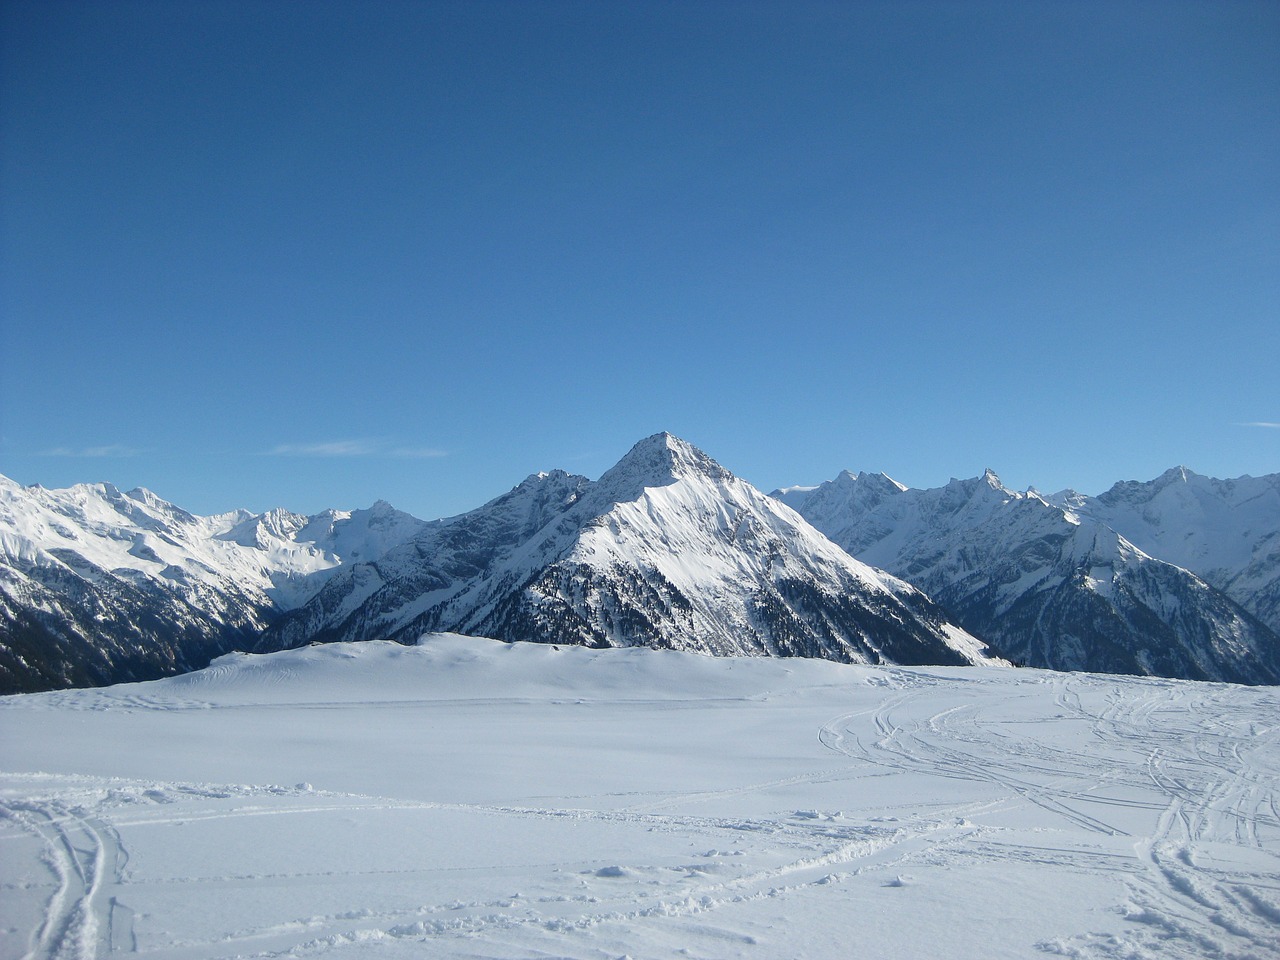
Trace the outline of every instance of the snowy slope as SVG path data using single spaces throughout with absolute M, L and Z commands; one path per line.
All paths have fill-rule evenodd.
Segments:
M 75 555 L 77 563 L 108 571 L 128 571 L 150 579 L 179 583 L 199 582 L 222 590 L 229 580 L 243 589 L 259 592 L 285 608 L 307 597 L 298 593 L 297 580 L 348 562 L 375 557 L 416 534 L 426 524 L 380 501 L 368 510 L 328 511 L 309 518 L 279 508 L 260 515 L 239 511 L 207 517 L 195 516 L 142 488 L 123 493 L 110 484 L 82 484 L 64 490 L 24 487 L 0 476 L 0 557 L 12 564 L 31 559 L 41 564 L 60 554 Z
M 918 585 L 1003 656 L 1032 666 L 1257 683 L 1280 682 L 1280 638 L 1220 592 L 1184 569 L 1151 557 L 1103 523 L 1079 515 L 1032 492 L 1019 494 L 1004 487 L 994 473 L 929 490 L 910 490 L 884 476 L 847 473 L 808 491 L 785 493 L 807 519 L 853 555 Z
M 30 689 L 151 677 L 202 666 L 212 657 L 250 644 L 279 610 L 302 602 L 321 586 L 325 573 L 345 562 L 376 555 L 417 533 L 425 524 L 380 502 L 369 510 L 304 517 L 279 510 L 256 516 L 243 511 L 210 517 L 195 516 L 141 488 L 125 493 L 109 484 L 78 485 L 64 490 L 24 487 L 0 476 L 0 689 Z
M 201 672 L 154 682 L 0 699 L 0 957 L 86 957 L 117 953 L 169 958 L 598 958 L 1023 960 L 1040 955 L 1111 960 L 1197 960 L 1280 956 L 1279 706 L 1277 689 L 1023 670 L 851 666 L 815 660 L 710 658 L 669 651 L 519 645 L 438 635 L 420 646 L 331 644 L 263 656 L 228 655 Z
M 350 566 L 335 574 L 314 598 L 270 628 L 260 649 L 287 648 L 314 640 L 411 639 L 427 630 L 450 630 L 521 640 L 615 646 L 644 644 L 713 653 L 817 656 L 856 662 L 967 663 L 983 659 L 981 645 L 952 625 L 920 591 L 852 559 L 789 509 L 751 487 L 692 446 L 666 433 L 639 442 L 617 465 L 595 482 L 560 472 L 532 476 L 508 494 L 465 516 L 438 523 L 372 564 Z
M 1192 571 L 1234 599 L 1274 630 L 1280 632 L 1280 474 L 1222 480 L 1199 475 L 1179 466 L 1148 482 L 1123 481 L 1096 498 L 1068 491 L 1050 498 L 1056 503 L 1113 528 L 1145 552 Z

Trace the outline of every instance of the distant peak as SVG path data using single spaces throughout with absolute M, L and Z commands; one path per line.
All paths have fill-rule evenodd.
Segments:
M 541 471 L 528 475 L 514 490 L 527 491 L 553 486 L 564 485 L 567 480 L 570 484 L 578 484 L 583 478 L 560 469 L 554 469 L 550 471 Z
M 860 472 L 856 474 L 844 469 L 837 477 L 818 488 L 813 503 L 816 509 L 832 509 L 843 511 L 861 512 L 872 509 L 888 499 L 904 492 L 908 488 L 882 473 Z
M 728 473 L 702 451 L 685 441 L 667 432 L 662 432 L 639 441 L 620 462 L 646 467 L 656 467 L 661 471 L 670 471 L 672 478 L 678 478 L 690 472 L 699 473 L 706 471 Z
M 904 492 L 909 488 L 882 472 L 873 473 L 861 472 L 855 478 L 862 484 L 876 489 L 898 493 Z
M 1188 483 L 1198 475 L 1184 465 L 1180 465 L 1167 470 L 1158 478 L 1157 482 L 1166 485 L 1170 483 Z
M 651 435 L 637 442 L 630 452 L 631 454 L 655 451 L 676 452 L 684 448 L 693 449 L 691 445 L 670 433 L 665 431 Z
M 979 476 L 964 480 L 952 478 L 944 489 L 948 492 L 948 501 L 957 503 L 981 497 L 985 499 L 994 499 L 993 495 L 1002 499 L 1008 496 L 1020 496 L 1006 489 L 995 472 L 988 468 Z
M 555 469 L 531 474 L 509 491 L 486 503 L 480 510 L 501 507 L 505 509 L 514 504 L 526 504 L 530 502 L 554 502 L 569 503 L 576 500 L 584 487 L 591 483 L 586 477 Z M 460 515 L 466 518 L 471 513 Z
M 1114 503 L 1126 500 L 1146 500 L 1170 488 L 1188 486 L 1195 482 L 1205 480 L 1188 468 L 1180 465 L 1166 470 L 1158 477 L 1153 480 L 1144 482 L 1132 480 L 1118 482 L 1098 498 L 1104 504 Z
M 289 539 L 306 524 L 307 518 L 297 515 L 282 507 L 276 507 L 262 514 L 258 519 L 259 528 L 281 539 Z
M 832 480 L 824 482 L 820 487 L 848 492 L 860 486 L 861 484 L 862 474 L 857 474 L 847 469 L 841 471 Z
M 189 516 L 186 511 L 165 500 L 147 488 L 139 486 L 124 493 L 124 497 L 148 507 L 178 513 Z

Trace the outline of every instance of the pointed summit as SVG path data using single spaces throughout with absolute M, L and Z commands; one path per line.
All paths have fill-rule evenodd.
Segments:
M 679 481 L 699 478 L 720 482 L 735 479 L 731 473 L 696 447 L 670 433 L 662 432 L 641 440 L 613 467 L 600 478 L 596 487 L 616 500 L 634 500 L 645 488 L 666 486 Z
M 953 478 L 940 491 L 937 497 L 937 508 L 946 513 L 953 513 L 961 511 L 986 510 L 993 508 L 1012 499 L 1021 499 L 1020 495 L 1006 489 L 996 474 L 988 467 L 981 476 L 961 480 Z
M 821 656 L 840 661 L 963 664 L 985 659 L 981 643 L 955 626 L 920 591 L 854 560 L 797 515 L 738 478 L 695 447 L 667 432 L 643 439 L 596 483 L 583 480 L 570 497 L 529 503 L 534 477 L 508 496 L 444 524 L 429 527 L 418 538 L 382 555 L 375 565 L 354 565 L 335 575 L 312 599 L 277 622 L 265 635 L 260 651 L 295 646 L 315 640 L 415 639 L 425 632 L 443 630 L 504 639 L 609 646 L 651 645 L 723 655 Z
M 856 478 L 860 484 L 883 495 L 894 495 L 905 492 L 908 488 L 903 484 L 882 472 L 874 473 L 860 472 Z
M 1167 470 L 1152 483 L 1159 488 L 1173 484 L 1189 484 L 1199 476 L 1184 465 L 1178 465 Z

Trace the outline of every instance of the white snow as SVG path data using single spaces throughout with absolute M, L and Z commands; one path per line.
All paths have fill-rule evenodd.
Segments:
M 207 517 L 195 516 L 143 489 L 122 492 L 110 484 L 82 484 L 64 489 L 24 487 L 0 475 L 0 561 L 18 567 L 67 565 L 67 557 L 79 557 L 106 571 L 130 571 L 171 584 L 176 573 L 183 580 L 225 590 L 232 586 L 264 604 L 288 609 L 304 603 L 340 565 L 378 557 L 421 531 L 427 524 L 380 501 L 364 511 L 326 511 L 310 518 L 278 509 L 257 516 L 243 510 Z
M 1055 496 L 1054 502 L 1117 531 L 1145 553 L 1191 571 L 1224 592 L 1274 629 L 1280 629 L 1280 474 L 1220 480 L 1199 475 L 1183 467 L 1175 467 L 1150 482 L 1120 482 L 1099 497 L 1089 497 L 1068 491 Z
M 312 647 L 267 656 L 227 655 L 202 672 L 151 683 L 0 698 L 0 957 L 79 958 L 129 952 L 169 960 L 210 957 L 775 958 L 1268 958 L 1280 953 L 1279 689 L 989 668 L 882 668 L 813 661 L 706 657 L 648 649 L 593 650 L 435 636 L 412 648 L 385 643 Z

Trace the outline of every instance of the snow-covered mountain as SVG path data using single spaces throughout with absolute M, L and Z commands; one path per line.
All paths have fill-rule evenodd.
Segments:
M 1018 493 L 1004 487 L 994 473 L 928 490 L 911 490 L 883 475 L 845 473 L 815 488 L 789 488 L 775 493 L 851 554 L 915 584 L 952 612 L 963 626 L 989 643 L 997 654 L 1032 666 L 1257 683 L 1280 683 L 1280 637 L 1223 593 L 1181 566 L 1156 559 L 1096 517 L 1139 498 L 1122 499 L 1123 485 L 1097 501 L 1096 511 L 1076 510 L 1080 500 L 1061 497 L 1054 503 L 1034 492 Z M 1184 512 L 1177 531 L 1183 544 L 1195 520 Z M 1202 539 L 1229 538 L 1231 533 L 1206 525 Z M 1254 516 L 1268 516 L 1265 505 Z
M 328 511 L 311 518 L 276 510 L 258 516 L 242 511 L 209 517 L 195 516 L 141 488 L 126 493 L 109 484 L 85 484 L 58 491 L 22 486 L 0 476 L 0 689 L 17 690 L 150 678 L 201 667 L 216 655 L 253 645 L 266 625 L 282 611 L 303 602 L 321 586 L 326 575 L 343 563 L 377 555 L 417 533 L 425 524 L 383 503 L 355 512 Z
M 1149 483 L 1121 483 L 1100 497 L 1011 492 L 991 473 L 934 490 L 911 490 L 883 475 L 845 473 L 821 486 L 761 493 L 688 444 L 663 433 L 643 441 L 598 481 L 557 471 L 532 475 L 504 496 L 458 517 L 424 523 L 380 501 L 368 510 L 196 516 L 141 489 L 125 492 L 105 483 L 52 491 L 0 478 L 0 691 L 32 690 L 162 676 L 192 669 L 231 649 L 271 651 L 318 641 L 393 638 L 407 642 L 436 630 L 596 646 L 652 645 L 723 654 L 801 655 L 859 662 L 966 663 L 983 659 L 983 640 L 1000 656 L 1039 666 L 1260 683 L 1280 683 L 1280 476 L 1218 481 L 1178 468 Z
M 963 664 L 983 660 L 982 645 L 954 625 L 915 587 L 854 560 L 785 506 L 742 481 L 696 448 L 666 433 L 639 442 L 617 465 L 595 482 L 559 471 L 531 476 L 507 494 L 470 513 L 433 524 L 377 561 L 348 566 L 335 573 L 313 598 L 268 629 L 259 650 L 287 648 L 315 640 L 414 639 L 427 631 L 448 630 L 503 638 L 604 646 L 652 645 L 707 653 L 808 656 L 855 662 Z
M 1178 466 L 1149 482 L 1123 481 L 1096 498 L 1069 491 L 1048 498 L 1080 516 L 1106 524 L 1147 553 L 1190 570 L 1231 597 L 1274 630 L 1280 633 L 1280 474 L 1222 480 L 1203 476 Z

